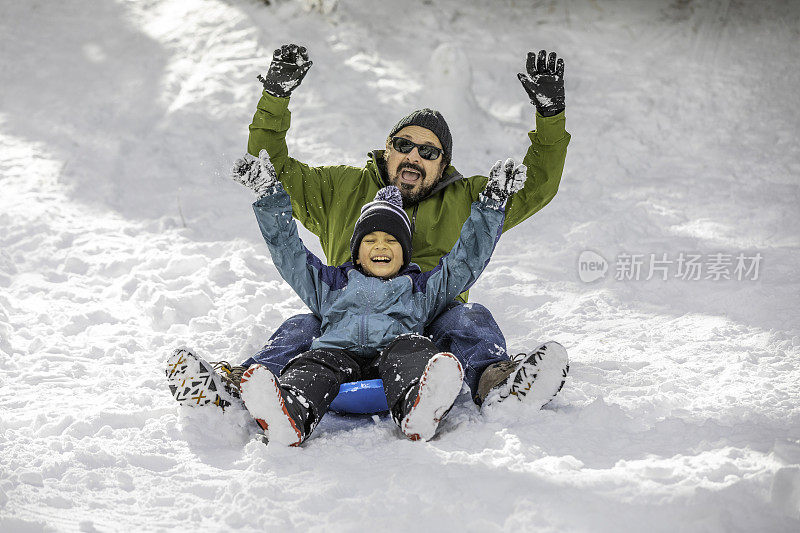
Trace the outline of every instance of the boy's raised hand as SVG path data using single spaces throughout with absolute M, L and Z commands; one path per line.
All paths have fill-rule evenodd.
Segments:
M 489 180 L 486 187 L 481 193 L 483 197 L 489 199 L 502 205 L 515 193 L 522 189 L 527 176 L 525 166 L 521 164 L 517 165 L 513 159 L 509 158 L 504 162 L 498 160 L 489 172 Z
M 260 198 L 269 194 L 270 190 L 278 181 L 275 169 L 269 158 L 267 151 L 263 149 L 259 152 L 259 157 L 255 157 L 248 153 L 243 157 L 236 160 L 231 170 L 231 178 L 235 181 L 254 191 Z

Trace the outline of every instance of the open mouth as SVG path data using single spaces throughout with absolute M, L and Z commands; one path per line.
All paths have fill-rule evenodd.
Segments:
M 372 262 L 379 263 L 390 263 L 392 259 L 387 256 L 376 256 L 371 258 L 370 258 Z
M 417 182 L 422 179 L 422 173 L 419 171 L 408 167 L 402 168 L 398 174 L 401 182 L 406 183 L 412 184 Z

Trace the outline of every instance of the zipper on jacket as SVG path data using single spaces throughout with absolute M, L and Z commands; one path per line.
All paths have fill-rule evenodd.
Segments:
M 365 291 L 364 298 L 367 304 L 366 309 L 367 313 L 361 315 L 361 330 L 360 341 L 362 355 L 365 352 L 367 340 L 367 318 L 371 310 L 371 304 L 369 292 L 369 282 L 365 286 Z
M 419 203 L 415 204 L 413 209 L 411 221 L 411 232 L 412 236 L 414 235 L 415 231 L 415 224 Z
M 366 341 L 365 337 L 366 335 L 366 321 L 367 319 L 365 314 L 362 314 L 361 319 L 361 325 L 360 344 L 361 350 L 363 354 Z

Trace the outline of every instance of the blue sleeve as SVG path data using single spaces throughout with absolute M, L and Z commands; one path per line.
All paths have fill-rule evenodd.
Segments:
M 461 293 L 469 289 L 475 282 L 488 264 L 502 231 L 505 213 L 502 206 L 490 200 L 482 198 L 472 203 L 470 216 L 463 225 L 459 238 L 450 252 L 441 258 L 437 266 L 431 271 L 421 274 L 414 282 L 414 289 L 425 294 L 423 302 L 428 322 L 442 312 L 447 305 Z
M 331 292 L 341 288 L 348 282 L 344 268 L 327 266 L 317 257 L 305 247 L 298 233 L 296 223 L 292 216 L 292 210 L 290 198 L 279 182 L 268 194 L 255 202 L 253 206 L 262 235 L 269 249 L 274 264 L 281 276 L 292 288 L 315 315 L 322 317 L 322 305 L 329 297 Z

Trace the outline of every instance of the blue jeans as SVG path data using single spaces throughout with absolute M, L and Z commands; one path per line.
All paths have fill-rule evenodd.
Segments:
M 465 380 L 474 398 L 477 391 L 478 382 L 483 371 L 492 363 L 509 359 L 506 349 L 505 338 L 488 309 L 478 303 L 469 303 L 453 302 L 426 328 L 425 333 L 437 346 L 439 350 L 453 353 L 460 360 L 465 372 Z M 256 363 L 264 365 L 274 374 L 279 375 L 288 362 L 296 356 L 309 350 L 313 339 L 320 336 L 320 321 L 312 314 L 300 314 L 287 319 L 275 332 L 261 351 L 241 364 L 246 367 Z
M 473 399 L 476 395 L 480 376 L 487 367 L 496 362 L 510 359 L 506 349 L 506 342 L 502 332 L 488 309 L 477 303 L 462 303 L 458 301 L 452 303 L 425 329 L 425 333 L 437 346 L 442 351 L 453 353 L 462 364 L 465 374 L 465 381 L 470 389 Z

